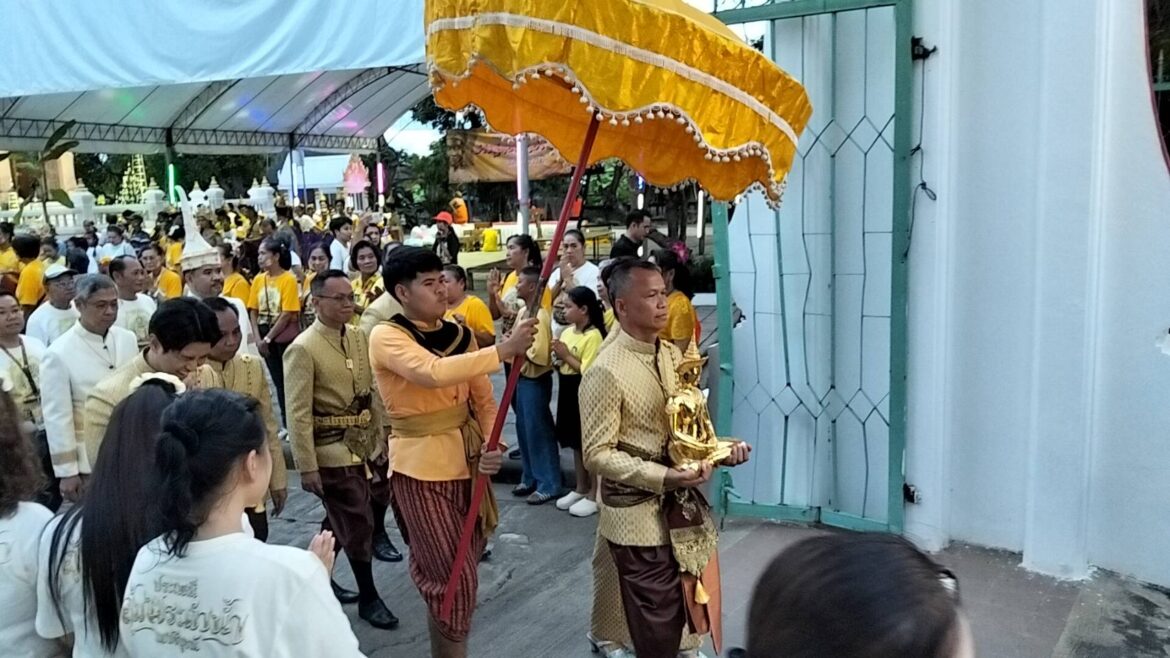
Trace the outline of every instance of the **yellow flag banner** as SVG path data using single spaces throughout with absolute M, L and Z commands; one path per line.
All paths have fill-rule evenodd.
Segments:
M 514 182 L 517 178 L 516 140 L 512 136 L 480 130 L 469 131 L 451 130 L 446 135 L 449 166 L 449 181 L 456 184 L 482 182 Z M 570 173 L 571 167 L 547 141 L 535 135 L 530 135 L 528 139 L 528 176 L 530 180 L 538 180 Z

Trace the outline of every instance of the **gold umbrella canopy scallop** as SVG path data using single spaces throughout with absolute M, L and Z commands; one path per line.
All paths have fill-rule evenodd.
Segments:
M 597 138 L 589 154 L 590 163 L 618 157 L 653 185 L 667 188 L 694 181 L 718 201 L 731 201 L 746 191 L 759 188 L 772 204 L 778 204 L 798 143 L 813 109 L 802 85 L 712 17 L 678 0 L 596 0 L 563 3 L 546 0 L 427 0 L 425 16 L 428 69 L 436 103 L 451 110 L 477 109 L 494 130 L 508 134 L 535 133 L 547 139 L 570 162 L 580 157 L 590 122 L 598 122 Z

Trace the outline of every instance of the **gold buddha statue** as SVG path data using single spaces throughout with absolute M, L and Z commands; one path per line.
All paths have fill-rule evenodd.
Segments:
M 696 344 L 693 340 L 676 369 L 679 380 L 679 387 L 676 393 L 667 399 L 666 411 L 670 419 L 671 435 L 667 447 L 671 465 L 682 470 L 698 470 L 702 462 L 717 464 L 729 457 L 736 442 L 718 439 L 711 421 L 705 396 L 698 386 L 703 366 L 707 359 L 699 354 Z

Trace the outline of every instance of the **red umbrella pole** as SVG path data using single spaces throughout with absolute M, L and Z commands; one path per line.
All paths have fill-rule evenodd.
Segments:
M 541 300 L 569 220 L 573 203 L 577 196 L 599 126 L 599 121 L 591 121 L 587 130 L 583 147 L 572 175 L 570 184 L 547 255 L 544 261 L 536 299 Z M 475 478 L 470 507 L 463 524 L 460 541 L 447 583 L 440 612 L 440 619 L 447 622 L 450 618 L 460 573 L 460 567 L 466 559 L 470 546 L 481 503 L 490 479 L 482 474 L 471 474 Z M 493 450 L 498 446 L 503 427 L 515 390 L 521 369 L 526 357 L 521 355 L 514 359 L 487 445 L 489 450 Z

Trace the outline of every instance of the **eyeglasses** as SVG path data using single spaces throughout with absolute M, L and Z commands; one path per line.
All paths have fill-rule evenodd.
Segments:
M 356 303 L 356 294 L 351 294 L 347 295 L 341 294 L 343 295 L 334 295 L 330 296 L 324 295 L 318 295 L 317 299 L 326 299 L 335 301 L 339 303 L 349 303 L 351 304 Z

